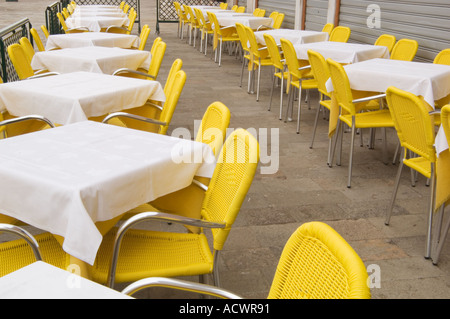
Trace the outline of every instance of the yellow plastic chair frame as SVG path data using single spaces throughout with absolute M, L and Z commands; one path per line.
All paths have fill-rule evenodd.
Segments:
M 405 165 L 418 172 L 427 178 L 431 180 L 429 209 L 425 257 L 429 258 L 431 254 L 431 229 L 435 203 L 436 181 L 436 173 L 435 169 L 436 159 L 436 154 L 434 146 L 435 135 L 433 123 L 429 114 L 428 107 L 423 100 L 413 94 L 394 87 L 389 87 L 386 92 L 386 97 L 398 137 L 402 148 L 403 159 L 400 162 L 395 181 L 394 190 L 390 204 L 386 213 L 385 225 L 389 225 L 391 216 L 395 201 L 403 167 Z M 408 157 L 408 151 L 412 152 L 418 156 Z

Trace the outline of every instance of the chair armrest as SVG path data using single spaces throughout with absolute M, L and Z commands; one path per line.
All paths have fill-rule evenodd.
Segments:
M 262 47 L 258 48 L 258 51 L 267 50 L 267 46 Z
M 257 31 L 261 30 L 260 29 L 260 28 L 269 29 L 275 29 L 273 27 L 264 25 L 261 25 L 257 27 Z
M 200 188 L 205 191 L 209 190 L 208 189 L 208 186 L 207 186 L 200 182 L 194 179 L 193 178 L 192 183 Z
M 51 121 L 44 117 L 40 115 L 26 115 L 28 116 L 23 116 L 5 120 L 1 121 L 0 122 L 0 126 L 5 126 L 7 125 L 16 123 L 29 120 L 35 120 L 42 121 L 49 125 L 50 127 L 54 128 L 55 126 Z
M 441 114 L 441 110 L 439 109 L 435 109 L 437 110 L 430 111 L 429 114 L 430 115 Z
M 312 67 L 309 65 L 306 66 L 298 68 L 299 71 L 304 70 L 310 69 Z
M 135 70 L 124 68 L 120 68 L 122 69 L 116 69 L 118 70 L 114 71 L 112 75 L 117 75 L 124 72 L 132 73 L 144 76 L 149 77 L 153 79 L 155 79 L 155 76 L 153 76 L 147 73 L 142 72 Z
M 124 27 L 120 26 L 112 25 L 108 27 L 107 27 L 105 31 L 105 32 L 109 32 L 110 29 L 115 28 L 120 29 L 124 31 L 128 31 L 128 29 Z
M 357 99 L 352 101 L 353 103 L 357 103 L 366 102 L 372 100 L 386 97 L 386 94 L 378 94 L 380 95 L 376 95 L 363 98 Z
M 108 115 L 103 119 L 102 123 L 106 123 L 111 119 L 117 117 L 125 117 L 137 120 L 146 122 L 151 124 L 162 125 L 167 125 L 167 123 L 138 115 L 133 114 L 124 112 L 116 112 Z
M 39 245 L 35 238 L 29 232 L 22 228 L 14 225 L 6 224 L 0 224 L 0 232 L 4 232 L 17 235 L 18 236 L 25 240 L 31 247 L 35 256 L 36 260 L 41 261 L 43 260 L 42 256 L 39 249 Z
M 137 224 L 146 221 L 156 221 L 173 223 L 192 226 L 210 228 L 226 228 L 226 223 L 220 223 L 210 222 L 203 220 L 185 217 L 166 213 L 156 212 L 143 212 L 133 216 L 124 222 L 119 228 L 115 236 L 113 251 L 111 259 L 110 267 L 107 279 L 107 286 L 113 289 L 118 257 L 122 240 L 123 237 L 128 229 Z
M 148 101 L 144 104 L 147 105 L 152 106 L 158 108 L 161 112 L 163 109 L 163 107 L 154 103 L 153 103 L 149 101 Z
M 226 299 L 242 299 L 242 297 L 224 289 L 209 285 L 177 279 L 160 277 L 149 277 L 137 281 L 131 284 L 124 288 L 121 292 L 126 295 L 130 296 L 139 291 L 146 288 L 155 287 L 161 287 L 181 290 L 193 292 L 221 298 Z
M 76 31 L 81 30 L 90 32 L 89 28 L 85 27 L 78 27 L 74 28 L 71 28 L 66 30 L 66 33 L 68 30 L 68 32 L 72 31 Z
M 39 78 L 47 76 L 55 75 L 59 75 L 61 73 L 55 72 L 45 72 L 47 70 L 39 70 L 36 74 L 25 79 L 26 80 L 37 78 Z M 45 73 L 38 73 L 40 72 L 44 72 Z

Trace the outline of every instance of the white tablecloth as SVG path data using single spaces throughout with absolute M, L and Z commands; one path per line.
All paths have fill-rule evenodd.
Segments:
M 85 18 L 92 17 L 110 17 L 121 18 L 125 18 L 128 16 L 124 12 L 118 11 L 109 10 L 105 11 L 101 10 L 91 10 L 87 11 L 81 11 L 75 12 L 69 17 L 76 18 L 80 18 L 87 17 Z
M 70 48 L 92 46 L 113 47 L 117 47 L 126 49 L 139 46 L 140 38 L 136 35 L 131 35 L 115 33 L 97 32 L 85 32 L 81 33 L 55 34 L 48 37 L 45 48 L 46 50 Z
M 7 83 L 0 85 L 0 111 L 6 110 L 14 116 L 21 116 L 33 114 L 39 114 L 46 117 L 53 122 L 64 125 L 75 122 L 84 121 L 93 116 L 99 116 L 118 111 L 143 105 L 149 99 L 160 101 L 165 101 L 165 96 L 161 84 L 157 81 L 150 81 L 125 77 L 85 72 L 70 73 L 27 80 Z
M 1 204 L 0 213 L 16 218 L 36 227 L 64 237 L 63 249 L 69 254 L 92 265 L 103 237 L 94 222 L 109 220 L 120 215 L 133 208 L 167 194 L 188 186 L 192 181 L 194 175 L 211 177 L 215 166 L 215 158 L 209 145 L 188 140 L 90 121 L 86 121 L 0 140 L 0 200 Z M 180 162 L 175 155 L 181 153 L 191 159 L 191 154 L 195 154 L 196 161 Z
M 290 41 L 294 44 L 301 44 L 306 43 L 327 41 L 329 36 L 327 32 L 309 31 L 302 30 L 284 29 L 271 29 L 273 30 L 258 31 L 254 32 L 257 42 L 265 46 L 264 34 L 268 34 L 272 36 L 277 44 L 280 44 L 280 39 L 284 38 Z
M 328 41 L 324 42 L 318 42 L 294 45 L 297 55 L 299 59 L 307 60 L 308 58 L 307 51 L 310 49 L 318 52 L 323 55 L 325 59 L 330 58 L 340 63 L 354 63 L 376 58 L 389 58 L 389 52 L 387 47 L 364 44 L 333 42 Z
M 439 156 L 440 153 L 448 149 L 449 149 L 449 147 L 446 135 L 442 126 L 443 125 L 441 125 L 435 138 L 435 144 L 436 154 Z
M 70 17 L 66 19 L 66 24 L 69 29 L 80 27 L 87 27 L 91 31 L 98 32 L 111 26 L 128 26 L 129 22 L 128 17 L 117 17 L 95 16 L 87 16 L 87 18 L 83 15 L 81 16 Z
M 64 73 L 80 71 L 85 71 L 99 73 L 111 74 L 119 68 L 127 68 L 135 70 L 138 68 L 148 69 L 151 61 L 151 55 L 149 51 L 141 50 L 131 50 L 119 48 L 99 47 L 94 46 L 90 47 L 66 48 L 66 49 L 36 52 L 31 62 L 32 69 L 46 69 L 53 72 Z
M 391 86 L 422 96 L 427 103 L 434 108 L 434 101 L 442 98 L 450 94 L 450 66 L 428 63 L 414 62 L 386 59 L 374 59 L 344 66 L 352 89 L 357 90 L 377 92 L 386 92 L 387 88 Z M 331 79 L 327 83 L 327 88 L 330 93 L 333 89 Z
M 37 261 L 14 272 L 0 278 L 0 298 L 2 299 L 133 299 L 133 298 L 114 290 L 84 278 L 41 261 Z

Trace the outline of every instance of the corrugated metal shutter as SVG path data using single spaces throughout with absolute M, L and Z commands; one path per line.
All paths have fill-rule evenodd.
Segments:
M 305 30 L 321 31 L 323 27 L 327 22 L 327 18 L 328 6 L 329 0 L 303 0 L 306 1 L 305 27 Z
M 247 7 L 247 0 L 238 0 L 238 6 L 242 6 Z
M 438 52 L 446 48 L 450 48 L 450 0 L 432 0 L 426 1 L 420 0 L 384 1 L 368 0 L 341 0 L 339 19 L 339 25 L 348 26 L 352 31 L 350 39 L 351 42 L 373 43 L 379 35 L 386 33 L 394 35 L 399 39 L 404 38 L 408 38 L 418 40 L 419 47 L 415 61 L 432 61 Z M 379 6 L 380 11 L 380 28 L 369 28 L 368 24 L 373 26 L 373 20 L 369 19 L 369 24 L 367 21 L 369 17 L 374 11 L 367 12 L 368 5 L 374 5 Z
M 295 24 L 295 4 L 296 6 L 295 0 L 258 0 L 258 7 L 262 9 L 266 10 L 266 16 L 269 16 L 271 12 L 276 11 L 280 12 L 285 14 L 285 17 L 283 21 L 282 28 L 288 28 L 293 29 Z

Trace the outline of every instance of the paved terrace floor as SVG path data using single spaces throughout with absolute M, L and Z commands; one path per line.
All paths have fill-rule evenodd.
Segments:
M 365 147 L 355 147 L 352 189 L 346 188 L 349 133 L 346 133 L 342 166 L 329 168 L 326 163 L 328 141 L 326 120 L 320 119 L 314 149 L 309 147 L 318 99 L 318 94 L 312 94 L 310 111 L 306 103 L 302 104 L 301 132 L 297 135 L 295 122 L 285 122 L 278 120 L 278 92 L 274 92 L 274 103 L 269 113 L 268 108 L 271 84 L 271 70 L 267 68 L 262 73 L 260 102 L 256 102 L 256 97 L 247 93 L 245 75 L 243 87 L 239 87 L 241 60 L 224 53 L 221 68 L 213 60 L 177 37 L 177 25 L 172 23 L 160 24 L 160 35 L 167 44 L 167 49 L 159 77 L 163 82 L 173 61 L 177 58 L 183 59 L 183 69 L 187 74 L 187 81 L 173 118 L 169 132 L 178 127 L 187 127 L 193 134 L 194 120 L 201 118 L 208 105 L 215 101 L 221 101 L 231 109 L 231 128 L 252 128 L 259 132 L 262 128 L 270 132 L 278 130 L 278 138 L 270 142 L 279 142 L 278 155 L 269 153 L 274 161 L 278 160 L 279 167 L 274 174 L 262 174 L 259 169 L 222 253 L 220 261 L 220 273 L 223 287 L 248 298 L 266 298 L 282 248 L 292 232 L 303 223 L 311 221 L 321 221 L 327 223 L 343 236 L 357 252 L 367 266 L 376 265 L 380 267 L 380 288 L 372 288 L 372 297 L 376 299 L 450 298 L 450 243 L 444 247 L 439 264 L 435 266 L 423 257 L 426 231 L 426 214 L 429 192 L 423 177 L 419 177 L 416 187 L 410 187 L 408 170 L 404 170 L 393 217 L 390 226 L 384 226 L 384 214 L 392 193 L 397 166 L 382 163 L 381 141 L 377 140 L 376 149 L 370 150 Z M 35 28 L 45 23 L 45 9 L 52 1 L 36 0 L 20 0 L 16 2 L 1 2 L 0 7 L 0 28 L 4 27 L 27 16 Z M 156 11 L 154 2 L 141 1 L 141 25 L 148 23 L 152 29 L 147 48 L 156 36 Z M 143 293 L 141 297 L 167 298 L 196 298 L 188 294 L 175 294 L 162 290 L 156 290 L 150 295 Z M 393 153 L 396 145 L 395 133 L 391 129 L 388 133 L 390 157 Z

